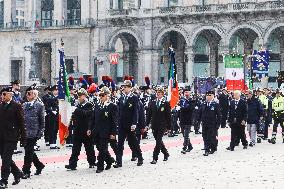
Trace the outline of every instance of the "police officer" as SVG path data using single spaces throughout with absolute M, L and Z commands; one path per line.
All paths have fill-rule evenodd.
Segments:
M 37 101 L 38 96 L 38 92 L 34 85 L 32 86 L 27 89 L 26 98 L 29 101 L 23 104 L 25 126 L 27 135 L 26 137 L 27 139 L 25 143 L 25 152 L 23 169 L 22 170 L 25 175 L 25 178 L 30 178 L 30 175 L 31 171 L 30 171 L 32 163 L 33 163 L 36 168 L 36 172 L 35 175 L 40 175 L 44 167 L 45 167 L 43 163 L 39 161 L 39 160 L 34 150 L 34 146 L 36 145 L 37 140 L 41 138 L 43 134 L 44 130 L 44 124 L 45 120 L 44 115 L 44 106 L 41 102 Z
M 180 109 L 180 124 L 181 126 L 184 130 L 184 140 L 183 147 L 181 153 L 186 154 L 186 152 L 190 152 L 193 148 L 191 143 L 189 137 L 191 126 L 193 122 L 193 112 L 196 106 L 196 100 L 193 100 L 190 96 L 190 90 L 189 88 L 185 88 L 183 92 L 184 93 L 184 97 L 182 97 L 179 103 Z
M 169 154 L 162 140 L 163 136 L 166 131 L 170 132 L 171 126 L 171 108 L 169 102 L 168 103 L 164 97 L 164 89 L 160 87 L 157 90 L 157 98 L 156 100 L 151 102 L 147 117 L 147 127 L 151 123 L 152 132 L 156 142 L 156 145 L 154 149 L 153 156 L 153 160 L 150 164 L 156 164 L 158 160 L 158 157 L 161 150 L 164 155 L 164 161 L 167 161 L 169 157 Z
M 273 127 L 272 138 L 267 142 L 274 144 L 276 143 L 277 128 L 280 123 L 281 129 L 282 127 L 282 132 L 283 142 L 284 144 L 284 130 L 283 126 L 284 110 L 284 98 L 282 95 L 281 97 L 280 91 L 278 88 L 276 91 L 276 96 L 273 100 L 272 103 L 273 117 L 274 123 Z
M 221 128 L 225 128 L 226 127 L 226 123 L 228 115 L 229 103 L 229 97 L 225 88 L 223 88 L 221 94 L 220 94 L 218 99 L 219 99 L 220 108 L 221 114 Z
M 94 148 L 93 143 L 92 132 L 91 130 L 93 110 L 93 105 L 92 103 L 88 101 L 87 97 L 88 95 L 87 91 L 83 88 L 81 88 L 78 92 L 78 97 L 79 103 L 73 113 L 72 118 L 74 130 L 73 137 L 73 143 L 72 152 L 71 156 L 69 160 L 69 164 L 64 167 L 67 169 L 72 170 L 76 170 L 79 155 L 81 150 L 82 144 L 84 144 L 85 149 L 87 157 L 87 160 L 89 164 L 89 168 L 93 168 L 95 165 L 96 160 Z
M 112 163 L 114 163 L 114 159 L 113 158 L 112 159 L 108 150 L 108 144 L 110 140 L 111 139 L 115 139 L 117 131 L 118 119 L 118 113 L 117 106 L 113 103 L 110 100 L 110 91 L 106 86 L 101 89 L 99 94 L 100 100 L 99 105 L 98 103 L 95 107 L 92 127 L 93 125 L 95 143 L 99 152 L 98 157 L 97 168 L 96 173 L 101 173 L 104 169 L 107 170 L 111 168 Z M 104 167 L 104 163 L 105 161 L 107 165 L 105 169 Z
M 47 86 L 44 90 L 45 94 L 42 97 L 42 101 L 44 105 L 45 109 L 45 127 L 44 134 L 45 144 L 46 146 L 50 146 L 50 138 L 49 140 L 50 133 L 49 135 L 50 129 L 50 117 L 52 112 L 50 111 L 49 110 L 49 104 L 48 104 L 50 100 L 52 97 L 52 95 L 51 86 Z
M 129 80 L 125 80 L 123 84 L 122 85 L 124 95 L 120 98 L 118 107 L 119 109 L 119 116 L 118 137 L 118 149 L 116 157 L 116 165 L 114 165 L 114 168 L 117 168 L 122 167 L 122 159 L 125 139 L 128 138 L 128 140 L 132 147 L 132 149 L 137 156 L 138 160 L 137 166 L 141 166 L 143 163 L 142 150 L 141 152 L 140 146 L 136 137 L 136 130 L 138 122 L 138 97 L 131 92 L 132 86 L 132 82 Z
M 218 129 L 220 126 L 220 113 L 219 104 L 215 101 L 214 100 L 214 92 L 209 90 L 206 94 L 206 100 L 203 104 L 201 108 L 201 112 L 202 130 L 202 135 L 204 142 L 204 147 L 205 151 L 204 156 L 208 156 L 210 152 L 210 154 L 213 154 L 216 150 L 217 152 L 217 143 L 218 145 L 217 137 L 217 133 Z
M 51 88 L 52 93 L 51 97 L 48 101 L 47 103 L 48 105 L 48 110 L 50 117 L 50 125 L 49 135 L 50 145 L 50 149 L 59 149 L 59 148 L 56 144 L 57 139 L 58 127 L 59 114 L 58 114 L 59 109 L 58 96 L 58 87 L 59 86 L 55 85 Z
M 17 145 L 18 140 L 20 139 L 23 145 L 24 144 L 26 133 L 24 126 L 24 122 L 23 109 L 21 105 L 15 102 L 12 98 L 13 94 L 12 87 L 2 88 L 1 93 L 2 102 L 0 105 L 0 153 L 2 161 L 1 174 L 0 188 L 6 188 L 8 183 L 8 178 L 11 171 L 14 176 L 15 180 L 12 184 L 15 185 L 19 183 L 22 176 L 22 173 L 16 165 L 12 158 L 13 152 Z

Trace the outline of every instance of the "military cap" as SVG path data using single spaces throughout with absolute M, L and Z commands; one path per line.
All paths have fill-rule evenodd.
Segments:
M 126 86 L 131 88 L 132 86 L 132 82 L 129 80 L 125 80 L 121 86 Z
M 3 92 L 7 92 L 12 93 L 13 91 L 12 92 L 12 87 L 10 86 L 6 87 L 5 87 L 0 91 L 1 95 Z
M 44 88 L 44 91 L 51 91 L 51 86 L 48 86 Z
M 77 92 L 78 96 L 79 96 L 83 95 L 88 96 L 88 91 L 87 93 L 86 89 L 82 88 L 78 90 L 80 91 Z
M 215 95 L 214 91 L 210 91 L 212 90 L 208 91 L 207 90 L 206 95 Z
M 102 94 L 107 95 L 111 94 L 110 89 L 107 87 L 105 86 L 101 88 L 99 94 Z
M 28 91 L 37 90 L 38 89 L 36 85 L 37 84 L 34 84 L 30 86 L 25 90 Z
M 159 87 L 156 88 L 157 93 L 158 92 L 160 92 L 164 93 L 164 88 L 159 86 Z

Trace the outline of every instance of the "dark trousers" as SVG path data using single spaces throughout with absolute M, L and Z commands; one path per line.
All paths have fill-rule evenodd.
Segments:
M 246 141 L 245 126 L 237 123 L 233 123 L 232 125 L 231 123 L 231 137 L 230 148 L 234 149 L 234 148 L 238 142 L 240 139 L 241 141 L 243 146 L 247 146 L 248 144 L 247 139 Z
M 133 147 L 131 142 L 130 144 L 128 139 L 128 144 L 129 146 L 132 151 L 132 158 L 138 157 L 137 156 L 137 154 L 136 154 L 134 149 L 133 151 Z M 141 135 L 141 131 L 136 131 L 136 136 L 138 143 L 139 144 L 140 144 L 142 133 Z
M 182 126 L 184 129 L 184 138 L 183 149 L 186 150 L 187 148 L 190 149 L 192 148 L 192 144 L 191 144 L 189 136 L 191 128 L 191 125 L 184 125 Z
M 94 147 L 93 145 L 93 141 L 91 137 L 86 136 L 82 136 L 80 137 L 74 137 L 73 145 L 72 149 L 72 153 L 70 158 L 69 161 L 69 165 L 72 167 L 77 167 L 78 157 L 79 157 L 82 145 L 83 143 L 84 145 L 87 157 L 87 162 L 88 160 L 89 165 L 95 165 L 96 160 Z
M 162 139 L 164 135 L 164 131 L 160 130 L 153 130 L 153 135 L 155 139 L 156 143 L 153 154 L 153 160 L 158 160 L 158 158 L 160 151 L 165 155 L 168 155 L 168 152 L 162 140 Z
M 281 119 L 275 118 L 274 119 L 274 123 L 273 127 L 272 138 L 276 138 L 277 132 L 277 128 L 279 124 L 280 124 L 280 125 L 282 129 L 282 136 L 284 139 L 284 132 L 283 121 Z
M 203 125 L 202 130 L 202 135 L 204 142 L 204 148 L 206 152 L 209 152 L 211 150 L 215 151 L 217 149 L 216 136 L 216 130 L 215 126 L 211 125 Z
M 17 142 L 9 142 L 1 140 L 0 141 L 0 153 L 2 161 L 1 173 L 1 177 L 3 181 L 7 183 L 8 182 L 8 178 L 10 174 L 11 171 L 14 176 L 15 177 L 19 177 L 21 173 L 20 169 L 17 167 L 15 163 L 12 159 L 13 152 L 17 145 Z
M 36 168 L 39 169 L 43 167 L 44 165 L 38 158 L 34 150 L 34 146 L 36 145 L 37 139 L 38 138 L 28 138 L 25 146 L 25 150 L 24 163 L 22 171 L 26 174 L 30 174 L 31 172 L 30 170 L 31 168 L 32 162 Z
M 134 152 L 136 155 L 137 153 L 138 160 L 141 161 L 143 160 L 142 153 L 140 147 L 140 146 L 136 137 L 136 136 L 135 132 L 133 132 L 129 129 L 119 128 L 118 139 L 118 149 L 116 157 L 116 160 L 118 164 L 122 164 L 122 159 L 124 147 L 124 143 L 126 138 L 128 139 L 129 144 L 131 144 L 130 146 Z
M 197 132 L 200 130 L 200 121 L 194 119 L 193 122 L 194 131 Z M 191 133 L 191 128 L 190 131 Z
M 103 138 L 98 135 L 95 136 L 95 141 L 97 149 L 98 149 L 99 153 L 97 159 L 98 157 L 97 168 L 99 170 L 104 170 L 104 162 L 108 163 L 106 164 L 112 163 L 112 159 L 110 154 L 108 150 L 108 146 L 109 140 L 108 138 Z
M 50 123 L 49 138 L 50 144 L 56 144 L 58 129 L 58 116 L 52 115 L 50 118 Z
M 225 128 L 226 127 L 226 123 L 228 114 L 228 111 L 226 110 L 222 110 L 221 115 L 221 128 Z
M 109 139 L 109 142 L 112 149 L 115 155 L 117 155 L 118 145 L 118 143 L 116 139 Z
M 48 113 L 45 117 L 45 123 L 44 138 L 46 143 L 49 143 L 50 142 L 49 138 L 50 136 L 49 132 L 50 128 L 50 116 Z

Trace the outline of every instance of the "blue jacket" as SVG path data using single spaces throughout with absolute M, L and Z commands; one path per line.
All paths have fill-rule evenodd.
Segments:
M 257 99 L 253 97 L 251 98 L 253 99 L 248 99 L 247 102 L 248 107 L 248 111 L 247 124 L 259 124 L 260 117 L 262 117 L 264 112 L 261 102 Z

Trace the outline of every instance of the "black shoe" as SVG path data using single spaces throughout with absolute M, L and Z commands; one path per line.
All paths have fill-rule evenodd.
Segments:
M 30 174 L 28 173 L 25 173 L 21 174 L 22 175 L 18 178 L 25 179 L 29 179 L 30 178 Z M 15 177 L 15 182 L 17 180 Z
M 283 138 L 283 142 L 284 144 L 284 140 Z
M 254 146 L 252 142 L 248 145 L 251 147 L 253 147 Z
M 247 145 L 242 147 L 244 148 L 242 149 L 247 149 Z
M 154 160 L 149 163 L 153 164 L 157 164 L 157 162 L 158 161 Z
M 164 157 L 163 161 L 168 161 L 168 159 L 170 155 L 169 154 L 165 154 L 167 155 L 164 155 Z
M 203 134 L 199 131 L 196 131 L 195 134 Z
M 234 149 L 230 147 L 228 147 L 225 149 L 232 151 L 234 151 Z
M 65 168 L 69 170 L 76 170 L 76 167 L 71 166 L 69 165 L 65 165 Z
M 117 164 L 113 165 L 114 168 L 118 168 L 122 167 L 122 164 L 119 164 L 115 163 Z
M 214 154 L 216 151 L 217 150 L 210 150 L 209 154 Z
M 137 166 L 142 166 L 143 164 L 143 160 L 139 160 L 137 164 Z
M 43 172 L 42 171 L 45 167 L 45 165 L 42 165 L 40 168 L 36 169 L 36 171 L 34 175 L 39 175 Z
M 261 143 L 261 138 L 257 138 L 257 143 Z
M 108 162 L 105 168 L 105 170 L 107 170 L 111 169 L 111 167 L 113 162 L 109 163 Z
M 61 149 L 57 146 L 53 147 L 50 147 L 50 149 Z
M 186 150 L 184 149 L 182 149 L 181 153 L 184 154 L 186 154 Z
M 0 180 L 0 188 L 2 189 L 3 187 L 3 189 L 8 187 L 7 184 L 8 186 L 8 182 L 3 180 Z
M 271 139 L 271 143 L 274 144 L 276 144 L 276 138 L 272 138 L 274 139 Z
M 133 157 L 132 156 L 131 161 L 136 161 L 137 159 L 137 157 Z
M 100 173 L 104 171 L 99 169 L 95 171 L 97 172 L 95 173 Z
M 189 148 L 185 151 L 187 152 L 191 152 L 193 149 L 192 145 L 191 147 L 187 147 Z
M 204 156 L 208 156 L 209 154 L 209 152 L 207 151 L 202 155 Z
M 98 165 L 96 163 L 94 164 L 89 164 L 89 168 L 94 168 Z

